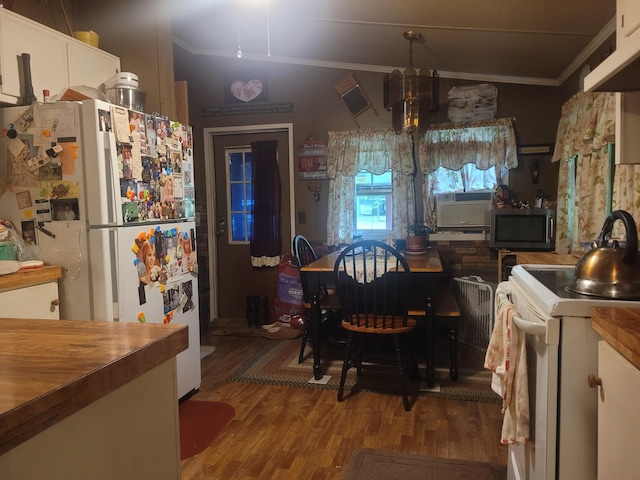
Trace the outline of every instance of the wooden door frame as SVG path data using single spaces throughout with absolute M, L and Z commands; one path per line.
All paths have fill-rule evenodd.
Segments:
M 293 123 L 278 123 L 274 124 L 245 125 L 205 128 L 203 130 L 205 171 L 206 181 L 207 219 L 209 266 L 209 282 L 211 291 L 216 293 L 210 295 L 210 320 L 218 318 L 219 308 L 217 294 L 217 244 L 215 232 L 217 214 L 216 209 L 216 202 L 214 156 L 214 142 L 216 136 L 224 136 L 237 134 L 288 133 L 289 159 L 289 194 L 291 234 L 289 245 L 291 245 L 295 234 L 295 184 L 293 134 Z

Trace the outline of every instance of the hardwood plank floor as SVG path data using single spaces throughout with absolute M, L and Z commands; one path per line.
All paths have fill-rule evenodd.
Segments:
M 202 360 L 202 385 L 194 399 L 226 402 L 236 409 L 235 417 L 213 444 L 202 453 L 182 462 L 182 480 L 275 479 L 339 480 L 353 450 L 357 448 L 376 448 L 443 457 L 506 464 L 508 448 L 499 443 L 502 418 L 499 405 L 418 397 L 410 413 L 404 411 L 400 397 L 367 392 L 361 392 L 341 403 L 337 402 L 335 391 L 247 384 L 225 381 L 231 372 L 272 340 L 253 336 L 235 335 L 226 331 L 226 335 L 204 335 L 201 343 L 216 346 L 216 351 Z

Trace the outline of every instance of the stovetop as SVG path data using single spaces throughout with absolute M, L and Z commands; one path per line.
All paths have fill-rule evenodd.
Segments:
M 640 301 L 622 300 L 586 295 L 568 291 L 567 287 L 571 285 L 574 278 L 575 266 L 547 265 L 516 265 L 511 272 L 515 281 L 524 289 L 528 296 L 532 297 L 543 311 L 553 316 L 567 315 L 589 317 L 591 316 L 591 308 L 595 306 L 615 306 L 640 308 Z

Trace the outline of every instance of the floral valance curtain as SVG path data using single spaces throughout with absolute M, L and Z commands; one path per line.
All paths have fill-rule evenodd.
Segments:
M 423 135 L 419 149 L 420 167 L 424 175 L 434 172 L 441 166 L 451 170 L 460 170 L 463 164 L 473 163 L 479 170 L 486 170 L 497 165 L 512 168 L 517 167 L 517 148 L 515 135 L 511 117 L 501 119 L 489 120 L 460 124 L 448 124 L 432 125 Z
M 435 211 L 435 193 L 442 191 L 456 191 L 475 188 L 468 171 L 471 164 L 478 170 L 487 171 L 486 175 L 492 178 L 483 180 L 483 186 L 490 184 L 495 185 L 501 183 L 502 170 L 518 167 L 516 138 L 511 117 L 459 124 L 452 123 L 433 125 L 423 134 L 419 148 L 419 163 L 423 177 L 423 200 L 426 223 L 434 229 L 436 224 Z M 451 170 L 443 175 L 434 175 L 441 167 Z M 475 174 L 475 181 L 480 180 Z M 444 182 L 446 186 L 440 185 Z
M 359 171 L 365 170 L 375 175 L 379 175 L 387 171 L 392 170 L 392 208 L 393 238 L 405 238 L 406 228 L 415 215 L 413 176 L 415 170 L 411 137 L 407 135 L 396 135 L 390 128 L 383 131 L 361 130 L 355 131 L 329 132 L 327 171 L 329 178 L 328 246 L 353 242 L 355 193 L 355 178 Z
M 615 129 L 615 95 L 610 93 L 591 93 L 579 92 L 563 105 L 557 132 L 556 142 L 552 162 L 560 162 L 558 179 L 556 237 L 556 252 L 567 253 L 581 249 L 580 243 L 595 240 L 606 218 L 607 179 L 611 178 L 610 165 L 607 143 L 614 141 Z

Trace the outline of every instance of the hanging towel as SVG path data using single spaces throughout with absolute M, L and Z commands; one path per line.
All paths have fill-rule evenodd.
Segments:
M 492 371 L 500 380 L 503 401 L 502 412 L 504 416 L 501 435 L 501 444 L 527 443 L 529 439 L 529 405 L 527 367 L 525 343 L 525 333 L 518 328 L 513 321 L 513 317 L 519 314 L 515 306 L 507 300 L 502 300 L 499 307 L 494 327 L 486 354 L 484 367 Z

